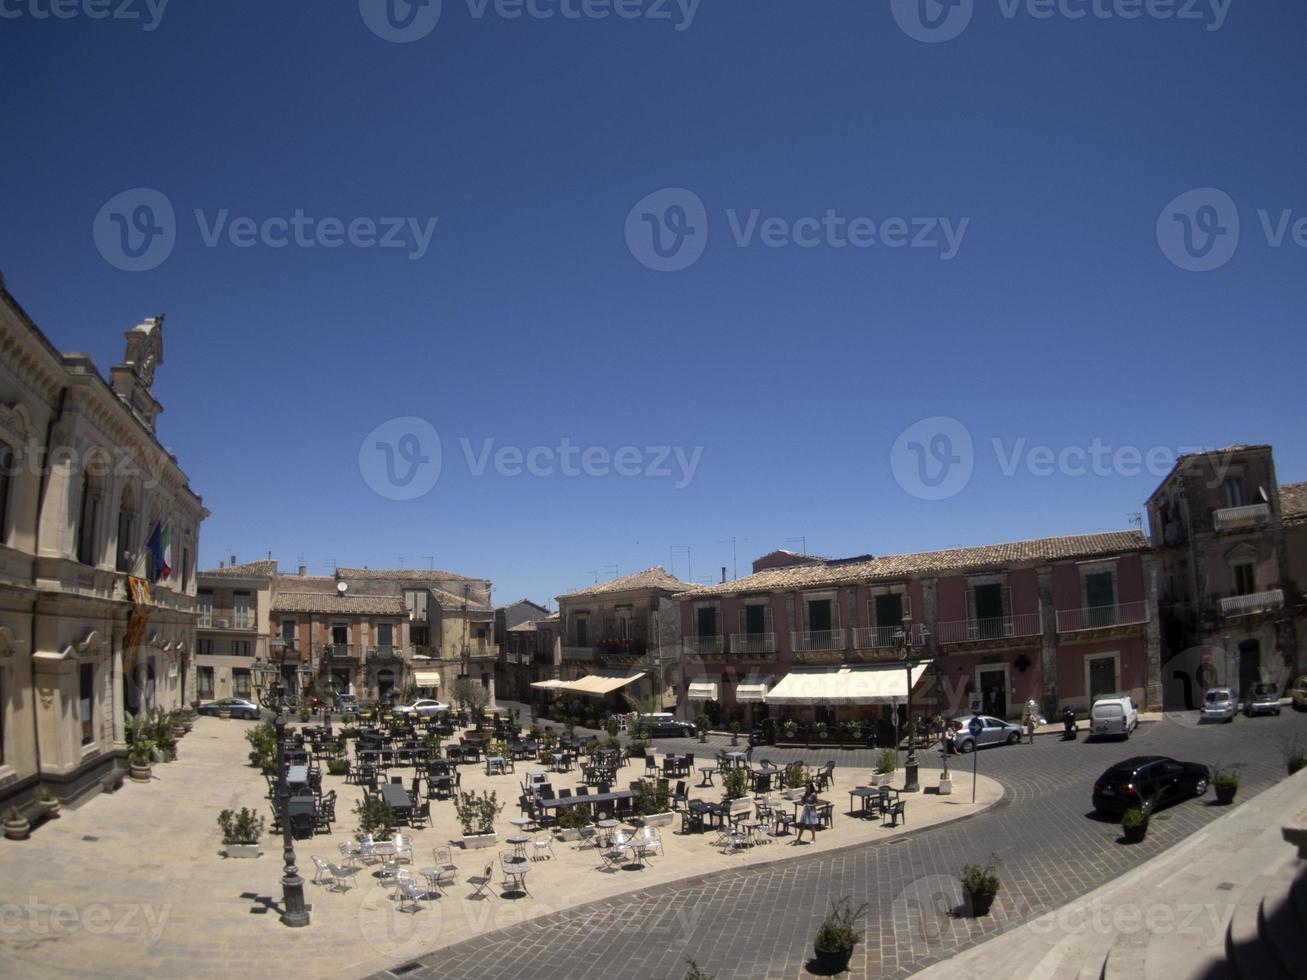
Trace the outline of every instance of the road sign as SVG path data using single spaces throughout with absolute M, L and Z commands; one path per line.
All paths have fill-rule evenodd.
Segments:
M 978 737 L 983 729 L 983 724 L 979 718 L 972 718 L 968 725 L 969 732 L 974 737 Z

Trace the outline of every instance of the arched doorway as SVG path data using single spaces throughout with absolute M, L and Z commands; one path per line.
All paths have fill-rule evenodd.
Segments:
M 383 702 L 391 700 L 395 693 L 395 681 L 394 672 L 388 669 L 382 669 L 377 674 L 377 684 L 378 700 Z

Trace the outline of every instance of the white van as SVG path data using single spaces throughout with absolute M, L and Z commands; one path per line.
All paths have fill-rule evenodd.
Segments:
M 1127 740 L 1138 724 L 1138 712 L 1129 695 L 1113 694 L 1095 700 L 1091 709 L 1089 737 L 1121 737 Z

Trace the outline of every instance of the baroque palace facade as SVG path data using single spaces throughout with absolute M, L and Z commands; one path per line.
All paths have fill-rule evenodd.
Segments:
M 59 352 L 0 282 L 0 802 L 25 808 L 40 785 L 64 802 L 119 785 L 126 768 L 124 728 L 125 713 L 153 708 L 176 709 L 189 702 L 194 692 L 195 566 L 200 525 L 208 513 L 172 454 L 159 441 L 154 426 L 161 407 L 151 392 L 154 371 L 163 361 L 163 317 L 151 318 L 126 331 L 125 358 L 103 377 L 87 354 Z

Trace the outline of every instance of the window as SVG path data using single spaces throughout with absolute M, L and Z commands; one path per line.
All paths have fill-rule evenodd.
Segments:
M 233 694 L 238 697 L 249 698 L 251 691 L 251 675 L 248 669 L 237 668 L 232 670 Z
M 233 604 L 234 626 L 238 628 L 248 628 L 252 625 L 251 608 L 251 596 L 249 592 L 239 591 L 233 594 Z
M 198 619 L 198 625 L 202 627 L 208 627 L 212 626 L 213 618 L 213 596 L 212 592 L 206 591 L 201 591 L 197 594 L 196 607 Z
M 744 633 L 751 635 L 757 635 L 771 632 L 768 621 L 770 609 L 768 605 L 759 603 L 745 606 L 743 611 L 744 625 Z
M 832 602 L 828 599 L 820 599 L 818 600 L 809 600 L 807 604 L 809 632 L 824 632 L 832 630 Z
M 576 646 L 581 647 L 588 646 L 588 620 L 584 617 L 578 617 L 575 622 L 575 628 Z
M 136 546 L 135 535 L 135 512 L 136 508 L 135 497 L 130 486 L 123 489 L 118 517 L 115 569 L 123 573 L 131 573 L 134 569 L 135 550 Z
M 1251 562 L 1241 562 L 1233 566 L 1235 595 L 1249 595 L 1257 592 L 1256 581 L 1256 565 Z
M 213 699 L 214 695 L 214 672 L 212 667 L 202 666 L 197 668 L 196 678 L 197 692 L 197 697 L 203 699 Z
M 0 545 L 7 539 L 7 520 L 8 506 L 13 480 L 16 470 L 16 457 L 12 448 L 6 444 L 0 442 Z
M 288 646 L 294 645 L 297 637 L 297 620 L 293 619 L 282 619 L 280 627 L 281 637 Z
M 81 725 L 81 745 L 87 745 L 94 741 L 93 726 L 94 674 L 94 664 L 80 664 L 79 671 L 79 710 Z
M 904 595 L 900 593 L 876 595 L 873 600 L 874 604 L 874 625 L 878 627 L 897 627 L 902 625 L 905 615 Z
M 424 590 L 406 590 L 404 594 L 405 604 L 413 619 L 425 621 L 428 617 L 428 603 L 429 593 Z
M 197 638 L 196 643 L 196 652 L 197 656 L 212 655 L 213 651 L 211 638 Z
M 389 623 L 378 623 L 376 626 L 377 640 L 377 646 L 381 649 L 389 649 L 393 647 L 393 624 Z
M 1115 600 L 1116 602 L 1114 571 L 1103 571 L 1085 574 L 1085 600 L 1087 608 L 1087 625 L 1093 627 L 1114 625 L 1116 621 Z
M 490 685 L 490 674 L 484 671 L 481 675 L 481 681 L 482 687 L 488 689 Z
M 342 655 L 346 652 L 344 648 L 349 642 L 348 637 L 349 629 L 348 624 L 333 623 L 331 627 L 331 641 L 333 645 L 343 648 L 339 651 Z
M 181 588 L 183 592 L 188 590 L 190 578 L 190 552 L 189 547 L 183 547 L 182 552 L 181 577 Z
M 1223 485 L 1223 494 L 1226 508 L 1231 508 L 1244 506 L 1245 502 L 1244 488 L 1242 478 L 1230 476 L 1225 479 Z
M 428 632 L 428 628 L 425 624 L 421 625 L 414 624 L 410 626 L 410 632 L 413 645 L 421 647 L 427 646 L 429 642 Z
M 710 638 L 717 635 L 717 609 L 712 606 L 701 607 L 696 611 L 697 623 L 697 636 L 701 638 Z
M 82 565 L 96 565 L 94 550 L 97 529 L 96 524 L 99 500 L 99 492 L 87 475 L 83 479 L 78 528 L 77 559 Z
M 232 655 L 240 657 L 250 657 L 250 641 L 246 640 L 233 640 L 231 644 Z

